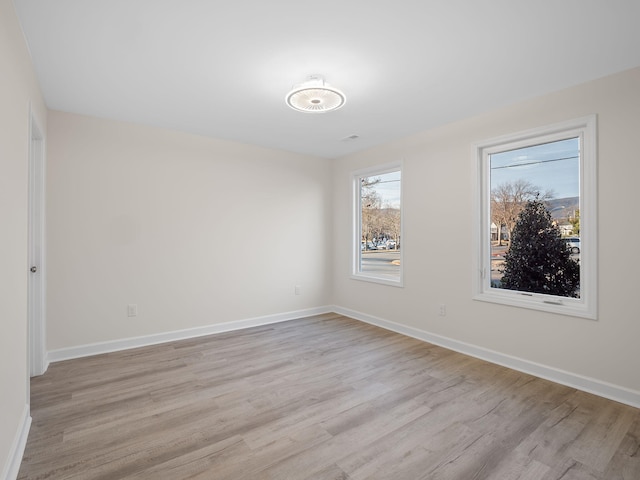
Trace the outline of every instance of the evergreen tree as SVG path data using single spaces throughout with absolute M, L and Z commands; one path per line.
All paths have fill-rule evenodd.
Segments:
M 527 292 L 547 294 L 568 297 L 579 297 L 579 282 L 580 270 L 578 262 L 572 259 L 565 240 L 561 238 L 560 230 L 552 221 L 550 213 L 542 202 L 536 199 L 527 202 L 520 214 L 513 230 L 510 247 L 505 256 L 505 265 L 501 282 L 502 288 Z

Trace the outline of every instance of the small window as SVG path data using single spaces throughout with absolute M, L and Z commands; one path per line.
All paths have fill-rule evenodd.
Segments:
M 474 278 L 474 299 L 596 319 L 596 178 L 595 115 L 585 118 L 482 142 L 474 146 L 474 162 L 476 166 L 479 197 L 475 240 L 477 245 L 475 264 L 477 268 Z
M 401 164 L 394 164 L 358 172 L 353 175 L 354 195 L 354 247 L 353 278 L 360 279 L 402 287 L 402 229 L 401 190 Z

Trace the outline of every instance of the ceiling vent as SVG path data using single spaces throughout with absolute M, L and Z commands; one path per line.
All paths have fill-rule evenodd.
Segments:
M 357 140 L 359 137 L 360 136 L 356 134 L 352 134 L 350 135 L 343 138 L 342 137 L 342 141 L 347 142 Z

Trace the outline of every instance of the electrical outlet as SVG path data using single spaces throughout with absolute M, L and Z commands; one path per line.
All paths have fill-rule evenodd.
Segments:
M 137 316 L 138 311 L 137 310 L 137 304 L 128 304 L 127 309 L 127 313 L 128 317 L 133 317 Z
M 446 316 L 446 305 L 444 304 L 440 304 L 439 307 L 439 316 Z
M 294 290 L 295 295 L 301 295 L 301 286 L 299 285 L 295 285 Z

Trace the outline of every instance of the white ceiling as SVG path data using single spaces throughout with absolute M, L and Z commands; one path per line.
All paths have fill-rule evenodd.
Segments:
M 325 0 L 318 2 L 299 0 L 107 0 L 14 0 L 48 108 L 163 127 L 241 142 L 333 158 L 492 109 L 640 65 L 640 0 Z M 320 74 L 347 95 L 347 104 L 337 112 L 308 114 L 292 111 L 283 100 L 290 87 L 312 74 Z M 341 140 L 356 133 L 357 140 Z

